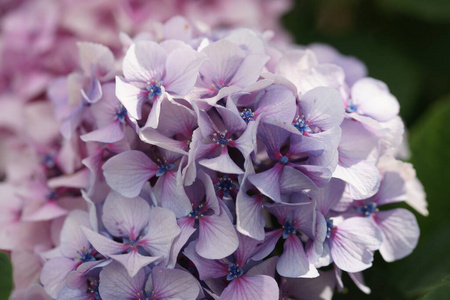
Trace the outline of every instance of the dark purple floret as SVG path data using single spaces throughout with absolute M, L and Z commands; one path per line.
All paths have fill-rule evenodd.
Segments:
M 357 207 L 357 211 L 361 214 L 366 217 L 370 217 L 371 216 L 376 212 L 378 211 L 376 203 L 372 202 L 371 202 L 367 204 L 366 205 Z
M 289 220 L 289 219 L 285 221 L 285 223 L 283 227 L 283 238 L 286 239 L 292 234 L 295 234 L 296 230 L 296 226 L 295 228 L 292 224 L 292 220 Z
M 227 280 L 230 281 L 234 279 L 243 275 L 243 271 L 242 268 L 240 268 L 238 264 L 235 264 L 231 262 L 229 262 L 229 266 L 228 269 L 230 273 L 227 276 Z
M 102 299 L 99 292 L 99 281 L 97 280 L 88 280 L 87 294 L 88 293 L 93 295 L 95 300 L 102 300 Z
M 194 205 L 192 209 L 192 210 L 188 215 L 189 218 L 194 218 L 198 219 L 199 217 L 203 217 L 202 209 L 204 205 L 204 203 L 201 204 L 194 208 Z
M 214 187 L 222 192 L 224 196 L 229 197 L 230 195 L 230 191 L 237 188 L 235 184 L 233 184 L 232 179 L 227 175 L 224 176 L 219 178 L 219 182 L 215 183 L 214 186 Z
M 115 114 L 114 118 L 115 120 L 119 120 L 121 123 L 125 123 L 125 119 L 127 115 L 127 111 L 125 107 L 122 105 L 120 105 L 115 108 Z
M 254 121 L 254 119 L 255 113 L 250 109 L 244 108 L 240 115 L 244 121 L 248 124 L 250 121 Z

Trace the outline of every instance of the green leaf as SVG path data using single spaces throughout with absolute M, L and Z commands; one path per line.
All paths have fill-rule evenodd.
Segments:
M 389 273 L 390 280 L 395 280 L 399 290 L 410 299 L 424 295 L 428 290 L 443 278 L 450 273 L 450 257 L 447 252 L 450 247 L 449 231 L 450 233 L 450 225 L 448 214 L 450 210 L 450 203 L 448 195 L 450 160 L 450 151 L 448 147 L 450 143 L 450 95 L 435 104 L 416 122 L 411 131 L 410 145 L 412 154 L 412 162 L 417 172 L 418 177 L 424 185 L 427 196 L 430 215 L 426 217 L 418 216 L 418 220 L 421 231 L 421 235 L 418 246 L 411 255 L 404 259 L 391 265 L 386 269 Z
M 0 272 L 1 276 L 0 285 L 0 299 L 8 299 L 12 289 L 12 269 L 9 257 L 6 253 L 0 252 Z
M 449 298 L 450 292 L 450 276 L 448 276 L 443 279 L 441 283 L 436 286 L 421 299 L 422 300 L 446 300 Z
M 447 23 L 450 22 L 450 1 L 446 0 L 379 0 L 380 5 L 385 8 L 389 10 L 409 15 L 417 18 L 423 20 L 431 22 L 443 22 Z

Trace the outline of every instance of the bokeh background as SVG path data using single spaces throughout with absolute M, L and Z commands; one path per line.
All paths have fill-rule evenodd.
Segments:
M 426 217 L 416 214 L 421 230 L 421 235 L 418 246 L 410 256 L 394 263 L 385 263 L 380 255 L 376 255 L 373 267 L 364 272 L 366 282 L 372 289 L 371 295 L 365 295 L 357 289 L 348 277 L 344 275 L 345 288 L 341 295 L 337 293 L 333 299 L 381 299 L 385 300 L 420 299 L 430 300 L 439 299 L 450 299 L 450 132 L 450 0 L 296 0 L 292 9 L 283 19 L 283 23 L 298 44 L 305 45 L 319 42 L 329 44 L 344 54 L 357 57 L 367 65 L 370 76 L 386 82 L 401 104 L 400 113 L 408 128 L 411 156 L 410 160 L 414 165 L 427 194 L 430 215 Z M 11 268 L 7 254 L 0 253 L 0 300 L 7 299 L 11 289 Z

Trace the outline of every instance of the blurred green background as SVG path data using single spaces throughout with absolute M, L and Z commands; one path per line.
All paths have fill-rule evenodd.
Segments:
M 381 299 L 385 300 L 422 299 L 450 299 L 450 212 L 450 194 L 447 189 L 450 184 L 450 0 L 297 0 L 294 8 L 284 19 L 284 24 L 294 36 L 296 42 L 302 45 L 318 42 L 330 44 L 343 54 L 357 57 L 367 65 L 370 76 L 386 82 L 401 104 L 401 115 L 409 129 L 409 139 L 412 155 L 410 160 L 414 165 L 427 194 L 430 215 L 426 217 L 416 214 L 421 230 L 421 234 L 418 246 L 410 256 L 393 263 L 387 263 L 377 254 L 372 268 L 364 272 L 366 282 L 372 289 L 371 295 L 367 296 L 358 290 L 346 274 L 344 277 L 345 289 L 342 294 L 338 294 L 332 299 Z
M 450 220 L 450 192 L 446 191 L 450 183 L 450 109 L 450 0 L 297 0 L 293 9 L 283 20 L 285 25 L 294 36 L 297 43 L 304 45 L 315 42 L 323 42 L 333 46 L 345 55 L 353 55 L 367 64 L 369 76 L 385 81 L 401 103 L 401 114 L 410 132 L 409 138 L 412 156 L 411 160 L 417 171 L 417 175 L 424 185 L 429 205 L 430 216 L 426 217 L 416 215 L 422 232 L 418 246 L 409 257 L 393 263 L 387 263 L 377 254 L 372 268 L 364 272 L 367 284 L 372 288 L 372 294 L 367 296 L 358 290 L 345 274 L 344 279 L 346 287 L 342 294 L 336 294 L 335 299 L 381 299 L 385 300 L 420 299 L 428 300 L 439 299 L 450 299 Z M 7 256 L 0 252 L 0 299 L 7 299 L 11 286 L 11 268 Z

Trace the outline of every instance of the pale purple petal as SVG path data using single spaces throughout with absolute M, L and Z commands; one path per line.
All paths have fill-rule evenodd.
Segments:
M 390 203 L 398 202 L 407 200 L 406 188 L 405 187 L 405 182 L 398 172 L 386 172 L 383 176 L 380 186 L 379 190 L 376 196 L 376 202 L 378 206 Z
M 160 81 L 163 76 L 165 69 L 166 53 L 160 45 L 152 41 L 139 41 L 135 44 L 131 45 L 126 54 L 123 61 L 123 70 L 125 78 L 130 81 L 144 82 L 145 83 L 153 80 Z
M 147 225 L 150 212 L 150 208 L 147 202 L 143 199 L 139 197 L 128 199 L 115 192 L 110 192 L 104 202 L 102 220 L 105 227 L 112 236 L 119 237 L 123 237 L 135 240 L 142 232 Z
M 410 254 L 416 246 L 417 244 L 420 233 L 418 225 L 415 216 L 410 211 L 401 208 L 384 211 L 376 212 L 375 220 L 382 232 L 383 236 L 383 241 L 380 248 L 380 253 L 386 261 L 391 262 L 402 258 Z
M 311 124 L 318 127 L 322 130 L 326 130 L 340 125 L 344 118 L 344 109 L 343 102 L 339 93 L 335 89 L 328 87 L 317 87 L 303 95 L 300 101 L 301 112 Z
M 129 276 L 125 268 L 119 264 L 114 262 L 103 268 L 103 269 L 100 273 L 100 280 L 99 291 L 102 299 L 106 300 L 110 299 L 125 300 L 132 300 L 136 299 L 138 293 L 142 291 L 144 286 L 145 280 L 145 272 L 142 270 L 137 272 L 136 276 L 132 277 Z
M 238 248 L 238 238 L 234 227 L 225 211 L 222 209 L 221 213 L 217 215 L 205 216 L 199 219 L 199 237 L 196 245 L 196 249 L 201 256 L 210 259 L 221 259 L 233 253 Z
M 279 300 L 279 290 L 278 285 L 274 278 L 264 275 L 244 275 L 233 280 L 222 293 L 219 299 L 222 300 L 259 300 L 263 299 L 268 300 Z
M 341 269 L 348 272 L 358 272 L 368 268 L 372 265 L 373 257 L 373 251 L 379 249 L 382 239 L 381 232 L 373 222 L 366 218 L 354 217 L 344 221 L 333 229 L 329 241 L 330 250 L 332 258 L 335 264 Z
M 153 207 L 148 215 L 149 224 L 148 225 L 148 231 L 139 242 L 139 244 L 153 255 L 156 256 L 164 256 L 165 259 L 168 259 L 173 241 L 180 233 L 180 229 L 177 224 L 175 214 L 170 210 L 158 207 Z
M 390 92 L 386 84 L 381 81 L 371 78 L 364 78 L 357 81 L 353 86 L 351 91 L 352 99 L 357 105 L 362 114 L 369 116 L 380 122 L 387 122 L 398 114 L 400 106 L 397 100 Z
M 232 174 L 243 174 L 244 172 L 231 158 L 228 152 L 228 148 L 224 146 L 221 150 L 221 154 L 215 158 L 203 159 L 199 161 L 199 164 L 209 169 L 225 173 Z
M 298 236 L 296 236 L 291 234 L 284 242 L 284 248 L 283 252 L 278 261 L 277 265 L 277 269 L 278 273 L 282 276 L 289 277 L 304 277 L 311 278 L 319 276 L 319 274 L 316 269 L 309 261 L 304 250 L 303 245 Z
M 198 283 L 196 279 L 188 272 L 175 269 L 170 269 L 157 266 L 152 270 L 152 276 L 153 290 L 159 299 L 163 300 L 168 299 L 176 299 L 185 300 L 196 299 L 200 292 Z
M 98 129 L 82 135 L 80 137 L 84 142 L 95 141 L 105 143 L 113 143 L 119 141 L 123 139 L 125 135 L 123 124 L 117 121 L 112 123 L 111 123 L 105 127 Z
M 159 168 L 154 162 L 141 151 L 131 150 L 129 151 L 123 152 L 111 158 L 103 165 L 104 175 L 107 182 L 110 187 L 124 196 L 130 198 L 138 196 L 145 182 L 155 175 Z
M 116 95 L 122 104 L 126 109 L 128 114 L 135 119 L 141 119 L 142 115 L 142 107 L 143 103 L 147 100 L 147 96 L 143 93 L 141 89 L 130 83 L 127 80 L 120 77 L 116 76 Z
M 229 273 L 228 264 L 225 263 L 219 260 L 206 259 L 198 255 L 198 253 L 196 250 L 196 242 L 194 241 L 189 244 L 184 250 L 184 254 L 194 263 L 198 271 L 200 280 L 204 280 L 214 278 L 219 278 L 225 276 Z
M 120 254 L 110 255 L 110 257 L 122 264 L 126 269 L 130 277 L 134 277 L 142 268 L 156 261 L 160 260 L 160 257 L 150 256 L 144 256 L 133 250 L 128 253 L 124 254 Z
M 205 61 L 206 57 L 202 54 L 189 47 L 177 49 L 168 54 L 166 63 L 166 67 L 164 79 L 164 86 L 168 93 L 179 96 L 185 96 L 193 87 L 196 81 L 198 75 L 198 71 L 202 63 Z
M 268 170 L 261 173 L 249 175 L 248 179 L 261 193 L 269 197 L 276 202 L 281 202 L 280 189 L 280 185 L 281 175 L 283 171 L 283 166 L 280 164 L 276 164 L 274 167 Z
M 54 298 L 56 298 L 59 292 L 66 284 L 66 277 L 69 272 L 76 269 L 78 262 L 65 258 L 55 258 L 46 262 L 43 268 L 40 278 L 41 282 L 44 286 L 45 291 Z
M 73 210 L 68 216 L 65 221 L 60 235 L 61 243 L 60 247 L 61 253 L 65 256 L 69 258 L 75 258 L 80 255 L 79 251 L 90 248 L 90 245 L 87 239 L 83 233 L 80 226 L 90 227 L 90 223 L 89 216 L 87 212 L 78 210 Z
M 83 226 L 82 229 L 86 237 L 89 241 L 94 247 L 97 251 L 106 256 L 110 256 L 114 254 L 118 254 L 121 253 L 129 248 L 129 246 L 124 244 L 118 243 Z

